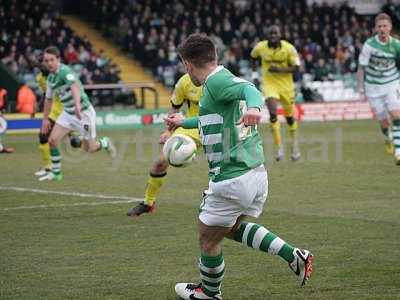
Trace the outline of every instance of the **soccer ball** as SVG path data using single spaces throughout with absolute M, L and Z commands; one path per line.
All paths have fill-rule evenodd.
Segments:
M 165 143 L 163 148 L 163 152 L 164 156 L 170 165 L 177 167 L 185 167 L 191 163 L 194 159 L 196 155 L 197 148 L 195 142 L 189 137 L 185 135 L 180 134 L 176 134 L 169 138 Z

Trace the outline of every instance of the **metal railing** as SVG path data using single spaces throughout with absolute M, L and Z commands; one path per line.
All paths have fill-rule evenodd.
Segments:
M 155 87 L 155 84 L 150 82 L 131 82 L 133 83 L 109 84 L 94 84 L 84 85 L 84 89 L 89 91 L 90 90 L 113 90 L 118 89 L 125 90 L 129 90 L 137 96 L 137 100 L 136 104 L 137 108 L 148 108 L 148 102 L 147 95 L 146 91 L 150 92 L 153 96 L 151 103 L 152 102 L 154 106 L 154 110 L 159 108 L 159 97 L 158 92 Z M 140 90 L 140 92 L 136 94 L 136 90 Z

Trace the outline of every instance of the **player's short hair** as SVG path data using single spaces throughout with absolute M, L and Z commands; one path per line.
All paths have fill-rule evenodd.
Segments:
M 212 40 L 206 34 L 195 33 L 190 35 L 179 45 L 177 50 L 181 58 L 191 63 L 197 67 L 204 67 L 204 65 L 217 59 L 216 48 Z
M 61 54 L 60 53 L 59 49 L 57 47 L 53 46 L 48 46 L 50 47 L 45 48 L 44 53 L 46 53 L 54 55 L 58 58 L 59 58 Z
M 386 20 L 389 21 L 390 24 L 392 24 L 392 20 L 390 16 L 388 14 L 384 13 L 379 13 L 375 18 L 375 25 L 378 21 L 382 20 Z

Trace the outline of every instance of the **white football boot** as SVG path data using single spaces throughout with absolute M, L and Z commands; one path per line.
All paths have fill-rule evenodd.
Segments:
M 34 173 L 34 175 L 40 177 L 44 176 L 48 173 L 51 172 L 51 169 L 43 168 L 41 169 L 40 169 Z
M 313 260 L 313 256 L 310 251 L 297 248 L 295 248 L 293 252 L 294 258 L 293 262 L 288 264 L 290 268 L 297 276 L 301 286 L 305 285 L 307 281 L 311 276 L 313 270 L 312 267 Z
M 280 161 L 284 159 L 284 149 L 283 145 L 280 145 L 277 150 L 275 155 L 275 159 L 276 161 Z
M 57 175 L 51 172 L 48 172 L 47 174 L 39 178 L 39 181 L 61 181 L 63 179 L 63 175 L 62 173 L 58 174 Z
M 209 296 L 205 294 L 201 285 L 201 282 L 200 284 L 188 283 L 177 283 L 175 286 L 175 291 L 176 293 L 181 299 L 186 300 L 222 300 L 222 295 L 223 294 L 219 293 L 213 296 Z

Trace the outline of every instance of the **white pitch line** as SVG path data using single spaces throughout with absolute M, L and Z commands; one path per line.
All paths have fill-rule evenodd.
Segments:
M 84 202 L 69 204 L 48 205 L 25 206 L 11 207 L 7 208 L 3 208 L 0 210 L 5 211 L 17 210 L 32 209 L 37 209 L 58 208 L 67 207 L 88 206 L 108 205 L 113 204 L 123 204 L 137 202 L 137 200 L 121 200 L 119 201 L 113 201 L 93 202 Z
M 45 194 L 53 194 L 67 196 L 79 197 L 86 198 L 109 199 L 115 199 L 120 201 L 112 201 L 90 202 L 86 202 L 67 204 L 47 205 L 22 206 L 7 208 L 3 208 L 0 210 L 7 211 L 12 210 L 27 209 L 50 208 L 64 207 L 85 206 L 93 206 L 100 205 L 117 204 L 139 202 L 145 200 L 142 198 L 138 198 L 123 196 L 119 196 L 96 194 L 90 194 L 74 192 L 56 191 L 38 189 L 17 187 L 9 186 L 0 186 L 0 190 L 20 192 L 36 193 Z

